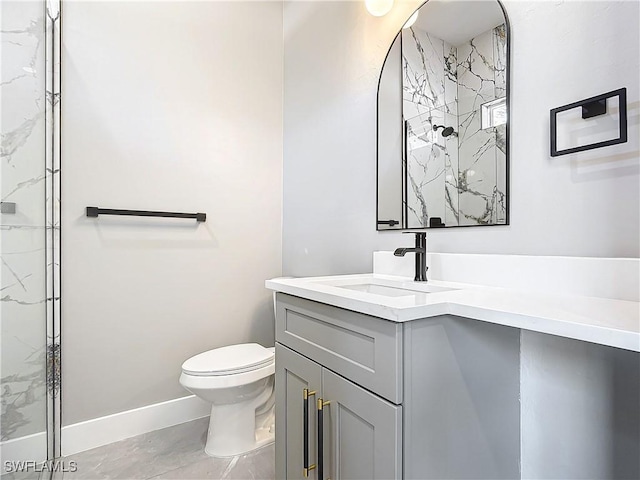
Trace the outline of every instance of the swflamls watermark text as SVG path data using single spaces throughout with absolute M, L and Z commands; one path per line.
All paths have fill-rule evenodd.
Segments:
M 4 461 L 4 473 L 29 472 L 77 472 L 77 462 L 73 461 L 55 460 L 42 462 L 34 461 Z

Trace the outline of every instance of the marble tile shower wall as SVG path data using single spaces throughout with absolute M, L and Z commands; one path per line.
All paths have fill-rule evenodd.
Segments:
M 458 61 L 457 68 L 458 90 L 458 115 L 459 121 L 458 132 L 460 167 L 458 178 L 460 225 L 469 225 L 491 223 L 504 223 L 506 216 L 505 194 L 506 190 L 506 125 L 482 129 L 481 104 L 506 96 L 506 33 L 504 24 L 495 28 L 477 36 L 457 49 Z
M 0 229 L 2 236 L 0 246 L 1 290 L 0 295 L 1 361 L 0 365 L 1 389 L 0 442 L 47 431 L 47 384 L 54 390 L 59 384 L 47 376 L 47 363 L 57 364 L 56 348 L 57 339 L 49 320 L 59 309 L 59 297 L 51 279 L 59 273 L 58 255 L 59 231 L 59 191 L 55 183 L 59 182 L 58 156 L 54 152 L 53 113 L 58 111 L 59 92 L 52 82 L 55 59 L 51 55 L 52 19 L 44 1 L 3 1 L 0 6 L 1 20 L 0 31 L 2 54 L 0 93 L 2 98 L 0 159 L 1 185 L 0 198 L 2 202 L 15 204 L 15 213 L 0 213 Z M 51 368 L 49 377 L 56 377 L 56 368 Z
M 457 47 L 429 33 L 413 28 L 402 30 L 403 103 L 407 132 L 407 203 L 408 227 L 414 228 L 428 225 L 430 217 L 440 217 L 447 226 L 484 224 L 504 222 L 506 217 L 505 201 L 506 177 L 504 166 L 506 162 L 505 125 L 481 129 L 481 104 L 506 95 L 506 46 L 505 26 L 501 25 L 480 35 Z M 452 126 L 457 134 L 444 137 L 441 130 L 433 131 L 435 125 Z
M 402 30 L 403 110 L 406 121 L 407 157 L 406 171 L 407 187 L 407 224 L 410 229 L 428 225 L 430 217 L 440 217 L 446 225 L 457 225 L 459 208 L 456 181 L 458 169 L 458 140 L 456 136 L 443 137 L 440 133 L 433 130 L 434 125 L 457 125 L 457 111 L 456 48 L 440 38 L 419 29 L 410 28 Z

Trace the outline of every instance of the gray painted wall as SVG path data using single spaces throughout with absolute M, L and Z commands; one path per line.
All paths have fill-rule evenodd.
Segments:
M 522 330 L 521 335 L 521 478 L 526 479 L 590 478 L 595 479 L 640 479 L 640 354 L 634 352 Z
M 428 234 L 428 247 L 431 251 L 461 253 L 487 253 L 613 257 L 638 257 L 640 253 L 639 219 L 640 215 L 638 130 L 640 46 L 638 26 L 639 2 L 564 2 L 504 1 L 512 29 L 511 226 L 442 230 Z M 284 167 L 283 274 L 298 276 L 363 272 L 371 271 L 371 252 L 411 244 L 412 239 L 396 233 L 375 232 L 375 118 L 377 81 L 387 49 L 403 22 L 421 2 L 397 2 L 390 14 L 378 19 L 368 14 L 361 2 L 288 2 L 284 8 Z M 548 115 L 549 109 L 625 86 L 628 90 L 630 141 L 624 145 L 581 154 L 554 158 L 549 157 Z
M 264 280 L 281 274 L 282 67 L 282 4 L 275 2 L 65 2 L 63 14 L 62 92 L 63 245 L 63 419 L 65 425 L 188 395 L 178 382 L 182 362 L 194 354 L 223 345 L 253 341 L 273 346 L 274 332 L 272 296 L 264 287 Z M 199 225 L 189 220 L 110 217 L 86 219 L 83 209 L 88 205 L 119 208 L 207 212 L 207 222 Z

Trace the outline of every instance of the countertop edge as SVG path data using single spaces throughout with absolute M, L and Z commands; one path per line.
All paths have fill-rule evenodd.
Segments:
M 434 295 L 434 299 L 443 298 L 428 305 L 403 308 L 396 308 L 316 290 L 303 285 L 290 285 L 291 281 L 309 281 L 305 279 L 272 279 L 265 282 L 266 289 L 327 304 L 398 323 L 450 314 L 461 317 L 547 334 L 633 351 L 640 352 L 640 332 L 612 327 L 546 317 L 542 315 L 534 315 L 513 309 L 497 309 L 480 306 L 449 298 L 445 295 L 438 297 Z M 476 292 L 484 290 L 488 292 L 498 291 L 503 295 L 509 295 L 509 290 L 488 287 L 470 286 Z M 624 301 L 612 300 L 613 304 L 636 303 Z M 518 291 L 510 294 L 517 298 Z M 585 297 L 586 301 L 592 297 Z M 640 312 L 640 303 L 637 304 Z

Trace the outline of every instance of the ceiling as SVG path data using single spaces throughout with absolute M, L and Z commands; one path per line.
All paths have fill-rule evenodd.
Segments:
M 497 1 L 493 0 L 429 0 L 420 10 L 420 14 L 414 26 L 438 37 L 455 46 L 459 46 L 479 34 L 487 31 L 505 22 L 503 12 Z

